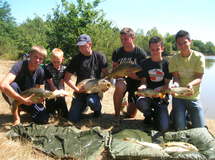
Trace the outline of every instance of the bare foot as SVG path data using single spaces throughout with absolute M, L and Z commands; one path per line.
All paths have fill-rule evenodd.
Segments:
M 16 119 L 15 121 L 14 119 L 13 126 L 19 125 L 21 123 L 20 120 L 21 119 Z

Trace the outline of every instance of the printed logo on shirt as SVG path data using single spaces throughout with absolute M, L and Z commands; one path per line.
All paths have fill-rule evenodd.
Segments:
M 164 76 L 164 72 L 160 69 L 152 69 L 148 71 L 149 76 L 151 81 L 155 82 L 159 82 L 163 80 Z
M 136 59 L 130 58 L 121 58 L 119 61 L 120 64 L 124 63 L 137 64 L 137 63 Z

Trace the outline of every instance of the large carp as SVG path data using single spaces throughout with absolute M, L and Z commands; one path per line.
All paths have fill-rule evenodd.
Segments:
M 135 95 L 147 97 L 154 98 L 165 98 L 166 93 L 165 95 L 165 93 L 156 91 L 152 89 L 143 89 L 141 90 L 135 91 Z
M 31 96 L 32 95 L 33 95 L 30 99 L 32 102 L 36 104 L 36 103 L 40 103 L 41 101 L 41 99 L 53 99 L 57 97 L 69 95 L 68 94 L 65 90 L 59 90 L 51 91 L 45 90 L 41 88 L 31 88 L 29 89 L 28 89 L 20 93 L 21 96 L 26 98 L 27 97 Z M 21 104 L 17 101 L 15 100 L 12 102 L 12 106 L 13 108 L 20 105 Z
M 108 80 L 104 79 L 86 79 L 82 81 L 77 84 L 77 86 L 79 89 L 82 88 L 86 91 L 84 92 L 89 94 L 93 93 L 98 93 L 101 98 L 102 98 L 102 96 L 103 92 L 107 91 L 111 86 L 111 84 Z
M 156 91 L 152 89 L 147 89 L 139 90 L 135 92 L 136 95 L 141 96 L 153 98 L 165 98 L 166 94 L 171 94 L 173 96 L 181 96 L 192 95 L 194 93 L 193 89 L 192 89 L 185 87 L 178 87 L 176 88 L 170 88 L 166 90 Z
M 180 96 L 193 95 L 194 94 L 194 90 L 190 88 L 184 87 L 177 87 L 175 88 L 171 88 L 165 91 L 165 92 L 174 96 Z
M 139 65 L 135 64 L 126 63 L 122 63 L 120 64 L 115 68 L 112 70 L 112 72 L 107 75 L 106 78 L 112 78 L 125 77 L 129 75 L 131 73 L 135 73 L 141 71 L 142 69 Z
M 192 151 L 190 152 L 197 152 L 199 151 L 198 148 L 193 145 L 189 143 L 183 142 L 175 142 L 177 141 L 163 143 L 159 144 L 153 143 L 142 141 L 137 140 L 132 138 L 125 138 L 122 140 L 138 144 L 146 148 L 150 148 L 158 150 L 162 150 L 166 152 L 167 153 L 175 153 L 188 152 Z
M 168 153 L 181 152 L 190 152 L 188 151 L 198 152 L 198 149 L 193 145 L 189 143 L 183 142 L 166 142 L 168 143 L 164 143 L 160 145 L 164 148 L 164 151 Z

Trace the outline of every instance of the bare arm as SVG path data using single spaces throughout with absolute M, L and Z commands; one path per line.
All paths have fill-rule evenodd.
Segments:
M 73 89 L 74 89 L 75 92 L 79 92 L 79 90 L 74 83 L 75 82 L 72 82 L 71 78 L 72 74 L 68 72 L 66 72 L 64 78 L 65 83 L 70 87 Z
M 175 82 L 179 83 L 180 81 L 179 73 L 178 72 L 174 72 L 172 73 L 173 77 L 173 82 Z
M 15 79 L 16 77 L 17 76 L 11 73 L 8 73 L 3 79 L 0 84 L 0 88 L 3 93 L 16 100 L 21 104 L 30 105 L 34 103 L 30 100 L 30 98 L 32 96 L 25 98 L 23 97 L 14 90 L 10 85 Z
M 163 85 L 162 90 L 166 90 L 169 89 L 169 84 L 171 80 L 170 79 L 166 79 L 165 77 L 164 82 L 164 87 Z
M 53 91 L 57 90 L 57 87 L 55 86 L 52 78 L 48 79 L 47 81 L 52 92 Z
M 192 88 L 192 87 L 200 84 L 202 80 L 203 76 L 204 73 L 195 73 L 195 79 L 187 84 L 187 87 Z
M 102 77 L 106 77 L 104 76 L 108 75 L 108 68 L 106 67 L 107 68 L 102 68 Z

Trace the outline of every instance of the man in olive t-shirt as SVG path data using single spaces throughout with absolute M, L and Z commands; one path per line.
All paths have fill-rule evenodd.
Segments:
M 200 85 L 203 77 L 205 66 L 205 60 L 203 54 L 196 51 L 191 50 L 190 46 L 192 41 L 191 40 L 188 32 L 181 30 L 176 34 L 176 45 L 179 50 L 179 54 L 177 54 L 170 59 L 169 66 L 169 71 L 173 74 L 173 78 L 174 82 L 179 84 L 180 87 L 186 87 L 190 88 L 194 90 L 194 94 L 190 95 L 181 96 L 177 96 L 173 97 L 173 109 L 172 111 L 174 127 L 177 130 L 185 129 L 186 125 L 186 118 L 188 114 L 192 123 L 192 128 L 204 127 L 204 118 L 203 109 L 200 104 L 199 100 L 200 90 Z

